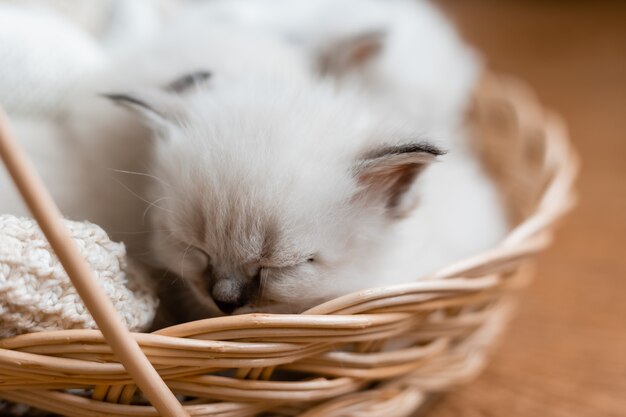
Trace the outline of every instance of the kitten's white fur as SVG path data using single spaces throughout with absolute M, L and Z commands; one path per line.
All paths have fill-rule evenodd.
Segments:
M 493 246 L 504 233 L 505 220 L 494 190 L 463 143 L 458 124 L 477 66 L 437 14 L 430 14 L 426 26 L 417 26 L 386 46 L 390 52 L 376 59 L 364 73 L 345 78 L 338 85 L 333 79 L 318 80 L 309 65 L 324 39 L 294 45 L 277 40 L 276 34 L 227 19 L 218 19 L 209 27 L 184 19 L 161 37 L 87 83 L 90 87 L 76 95 L 66 127 L 76 146 L 94 164 L 85 184 L 98 184 L 98 192 L 108 191 L 107 198 L 95 198 L 93 207 L 67 207 L 74 217 L 97 221 L 113 232 L 131 231 L 141 236 L 141 212 L 146 210 L 150 219 L 150 262 L 182 275 L 194 288 L 193 294 L 217 313 L 208 292 L 230 303 L 244 284 L 260 276 L 260 296 L 238 311 L 299 312 L 331 297 L 364 288 L 411 281 L 451 262 Z M 380 148 L 420 141 L 432 131 L 450 153 L 423 171 L 409 188 L 401 191 L 403 201 L 420 197 L 416 208 L 407 215 L 392 214 L 388 199 L 359 175 Z M 458 77 L 446 83 L 429 65 L 400 72 L 411 36 L 433 40 L 423 52 L 462 60 L 453 68 Z M 183 74 L 206 68 L 215 75 L 206 83 L 182 94 L 166 93 L 160 87 Z M 101 174 L 112 166 L 127 171 L 147 172 L 151 177 L 140 176 L 133 189 L 148 190 L 139 200 Z M 93 85 L 101 92 L 126 92 L 133 100 L 118 99 L 118 103 L 135 110 L 141 123 L 102 100 L 83 96 L 93 94 Z M 412 165 L 426 165 L 429 158 L 410 155 Z M 397 0 L 390 9 L 400 13 L 409 2 Z M 397 156 L 389 154 L 382 163 L 396 162 Z M 452 65 L 448 58 L 435 61 L 440 65 Z M 139 181 L 155 178 L 148 186 Z

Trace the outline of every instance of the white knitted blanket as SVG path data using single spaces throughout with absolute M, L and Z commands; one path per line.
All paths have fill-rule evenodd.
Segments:
M 85 307 L 54 253 L 34 220 L 7 215 L 0 215 L 0 338 L 37 331 L 83 328 L 96 328 L 95 322 Z M 145 331 L 152 323 L 158 303 L 157 299 L 146 278 L 145 271 L 127 261 L 124 244 L 112 242 L 100 227 L 86 222 L 64 221 L 81 253 L 88 261 L 98 281 L 131 331 Z

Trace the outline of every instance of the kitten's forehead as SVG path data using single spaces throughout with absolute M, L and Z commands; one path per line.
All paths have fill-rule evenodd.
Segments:
M 240 184 L 239 188 L 217 188 L 206 194 L 202 204 L 201 212 L 203 217 L 204 236 L 203 241 L 222 257 L 226 259 L 231 258 L 240 262 L 263 259 L 274 259 L 278 257 L 284 257 L 286 253 L 306 252 L 310 242 L 303 242 L 301 237 L 310 235 L 312 231 L 319 231 L 319 224 L 325 208 L 321 207 L 320 201 L 312 201 L 312 196 L 277 184 L 273 187 L 255 181 L 246 185 Z

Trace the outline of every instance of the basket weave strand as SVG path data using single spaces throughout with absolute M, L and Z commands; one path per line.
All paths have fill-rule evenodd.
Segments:
M 499 186 L 514 228 L 499 246 L 470 259 L 461 260 L 420 281 L 391 287 L 367 290 L 337 298 L 299 315 L 274 315 L 258 314 L 207 319 L 167 328 L 151 334 L 132 334 L 174 393 L 190 398 L 184 405 L 191 416 L 245 417 L 265 413 L 280 416 L 328 417 L 349 415 L 399 417 L 409 415 L 422 405 L 427 393 L 470 381 L 483 369 L 490 352 L 509 321 L 520 290 L 533 275 L 531 259 L 551 242 L 554 225 L 575 203 L 573 187 L 578 165 L 559 117 L 542 109 L 530 91 L 522 83 L 505 77 L 487 76 L 475 95 L 468 120 L 477 152 Z M 138 389 L 97 330 L 68 330 L 23 335 L 0 341 L 0 398 L 30 405 L 68 416 L 146 417 L 158 415 L 154 407 L 131 403 Z M 60 390 L 85 389 L 90 398 Z M 306 379 L 284 378 L 291 372 L 305 373 Z

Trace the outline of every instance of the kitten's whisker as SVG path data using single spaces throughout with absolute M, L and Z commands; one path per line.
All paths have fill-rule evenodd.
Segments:
M 167 236 L 165 236 L 165 240 L 169 240 L 174 237 L 176 233 L 186 229 L 180 228 L 178 229 L 173 229 L 169 230 L 169 232 Z
M 160 178 L 159 178 L 154 175 L 146 173 L 133 171 L 121 170 L 122 169 L 107 168 L 111 171 L 119 173 L 134 175 L 143 176 L 154 179 L 165 185 L 169 187 L 173 187 L 171 185 Z
M 149 205 L 153 203 L 149 201 L 142 197 L 121 181 L 115 177 L 111 176 L 110 178 L 111 178 L 119 184 L 126 190 L 131 194 L 142 201 Z M 159 206 L 155 205 L 155 207 L 168 212 L 173 213 L 172 211 Z
M 159 281 L 163 281 L 166 276 L 167 276 L 170 271 L 166 269 L 163 273 L 159 279 Z M 171 274 L 175 278 L 169 283 L 174 283 L 177 281 L 178 277 L 176 274 Z
M 155 200 L 147 206 L 142 215 L 142 225 L 145 224 L 146 216 L 150 209 L 150 208 L 155 207 L 161 208 L 161 209 L 165 210 L 164 208 L 157 206 L 157 203 L 164 200 L 170 199 L 173 197 L 162 197 Z
M 185 250 L 182 257 L 181 261 L 180 272 L 181 270 L 180 277 L 183 278 L 184 278 L 184 264 L 185 258 L 187 254 L 192 247 L 192 244 L 189 244 Z

